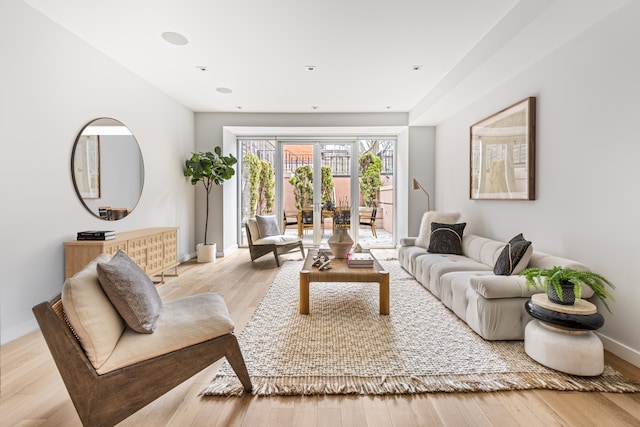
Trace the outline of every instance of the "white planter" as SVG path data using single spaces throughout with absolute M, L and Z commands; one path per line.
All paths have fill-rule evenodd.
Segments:
M 197 244 L 197 262 L 204 263 L 215 262 L 217 245 L 215 244 L 210 244 L 206 245 L 202 244 Z

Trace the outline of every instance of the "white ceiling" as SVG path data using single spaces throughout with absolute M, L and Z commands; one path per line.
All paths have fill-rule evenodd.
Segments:
M 435 125 L 631 0 L 270 0 L 24 0 L 30 5 L 190 109 L 197 112 L 408 112 L 411 125 Z M 189 41 L 186 46 L 169 45 L 160 35 L 167 31 L 182 33 Z M 223 95 L 215 90 L 220 87 L 229 88 L 233 93 Z M 317 66 L 315 71 L 306 71 L 308 65 Z M 207 71 L 198 70 L 197 66 L 207 66 Z

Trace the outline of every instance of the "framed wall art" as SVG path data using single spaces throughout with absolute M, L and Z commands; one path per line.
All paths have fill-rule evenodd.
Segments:
M 529 97 L 470 126 L 470 200 L 535 200 L 535 141 L 536 97 Z

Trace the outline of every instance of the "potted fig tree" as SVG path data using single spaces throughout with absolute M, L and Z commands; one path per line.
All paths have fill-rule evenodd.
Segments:
M 607 289 L 607 286 L 614 290 L 615 287 L 608 279 L 596 273 L 585 270 L 578 270 L 556 266 L 552 268 L 528 268 L 520 273 L 526 278 L 527 288 L 533 287 L 542 289 L 547 295 L 550 301 L 556 303 L 564 305 L 573 305 L 576 299 L 581 299 L 583 287 L 586 286 L 591 288 L 609 312 L 611 312 L 606 299 L 615 300 Z
M 209 203 L 210 195 L 214 185 L 221 185 L 232 177 L 235 173 L 233 166 L 237 163 L 237 159 L 231 154 L 223 156 L 221 146 L 216 146 L 213 152 L 195 152 L 185 163 L 184 176 L 190 177 L 192 185 L 196 185 L 201 181 L 206 191 L 206 210 L 204 236 L 204 243 L 197 245 L 197 252 L 198 262 L 211 262 L 215 260 L 216 245 L 208 243 L 207 239 L 209 215 Z

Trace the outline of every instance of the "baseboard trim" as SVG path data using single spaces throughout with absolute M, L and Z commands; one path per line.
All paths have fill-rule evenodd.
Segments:
M 236 244 L 235 244 L 230 247 L 225 249 L 222 251 L 218 251 L 217 254 L 218 257 L 222 257 L 230 255 L 238 249 L 238 245 Z
M 600 333 L 596 333 L 601 339 L 606 350 L 639 368 L 640 368 L 640 352 L 620 342 Z

